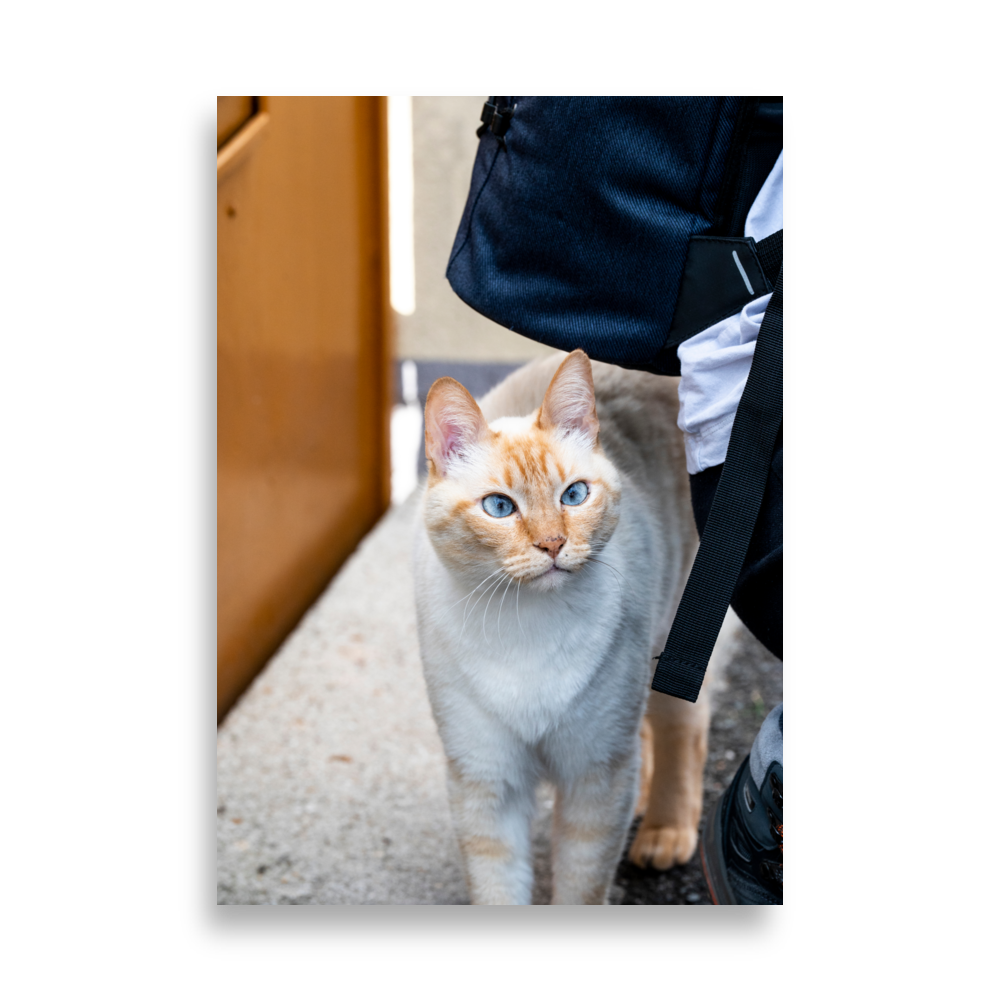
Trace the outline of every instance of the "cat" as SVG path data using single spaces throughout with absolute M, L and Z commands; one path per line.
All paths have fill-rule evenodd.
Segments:
M 635 812 L 645 813 L 629 854 L 633 862 L 663 869 L 689 860 L 696 848 L 709 720 L 709 677 L 696 705 L 648 691 L 652 674 L 697 546 L 681 434 L 677 427 L 677 380 L 594 363 L 580 350 L 535 362 L 514 372 L 477 403 L 458 381 L 438 378 L 429 391 L 425 409 L 425 446 L 428 474 L 415 541 L 414 560 L 419 639 L 427 690 L 446 756 L 449 800 L 472 904 L 530 904 L 532 888 L 530 826 L 538 781 L 548 779 L 556 788 L 552 842 L 553 904 L 604 904 Z M 641 765 L 640 743 L 650 752 Z

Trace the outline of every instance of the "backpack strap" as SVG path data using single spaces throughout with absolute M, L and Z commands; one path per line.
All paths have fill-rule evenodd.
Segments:
M 755 247 L 759 263 L 772 286 L 776 284 L 782 265 L 783 229 L 756 243 Z
M 758 243 L 751 237 L 694 236 L 690 239 L 680 287 L 668 336 L 649 369 L 664 374 L 680 374 L 680 364 L 676 350 L 681 343 L 725 318 L 739 313 L 749 302 L 773 290 L 781 264 L 782 236 L 780 231 Z
M 737 410 L 724 466 L 697 554 L 664 649 L 659 657 L 651 689 L 692 702 L 697 701 L 709 660 L 740 573 L 760 509 L 783 411 L 782 338 L 783 300 L 782 231 L 756 244 L 764 273 L 774 273 L 773 290 L 757 339 L 750 372 Z

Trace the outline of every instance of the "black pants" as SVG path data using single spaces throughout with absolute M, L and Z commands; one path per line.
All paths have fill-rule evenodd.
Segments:
M 744 563 L 730 605 L 750 631 L 778 658 L 782 659 L 783 591 L 783 530 L 782 435 L 779 431 L 761 507 Z M 690 482 L 694 515 L 699 534 L 704 530 L 724 465 L 720 465 L 691 476 Z

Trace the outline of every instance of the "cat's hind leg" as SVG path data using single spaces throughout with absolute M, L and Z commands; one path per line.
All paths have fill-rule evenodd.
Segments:
M 707 754 L 707 739 L 710 716 L 707 691 L 703 691 L 698 702 L 694 704 L 654 692 L 650 696 L 646 716 L 652 732 L 654 766 L 645 815 L 629 851 L 629 858 L 635 864 L 663 869 L 689 861 L 695 851 L 702 808 L 704 767 Z

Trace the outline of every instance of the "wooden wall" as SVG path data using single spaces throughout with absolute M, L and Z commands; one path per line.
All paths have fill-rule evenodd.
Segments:
M 221 719 L 384 510 L 389 502 L 390 320 L 388 286 L 387 160 L 385 98 L 371 97 L 281 98 L 219 99 L 218 226 L 218 712 Z

